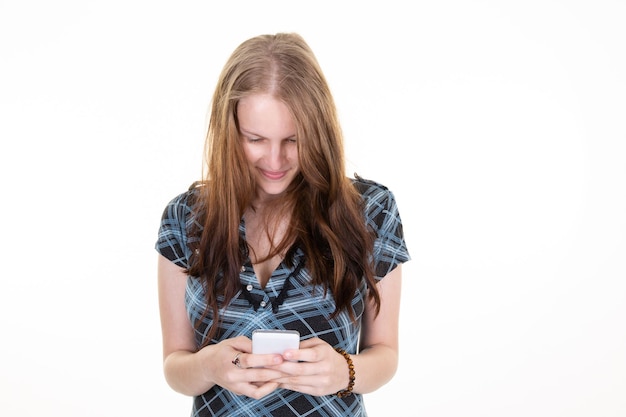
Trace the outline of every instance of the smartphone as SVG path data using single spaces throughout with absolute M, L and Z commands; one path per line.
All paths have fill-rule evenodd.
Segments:
M 284 351 L 288 349 L 298 349 L 299 347 L 300 335 L 298 331 L 294 330 L 264 329 L 258 329 L 253 331 L 252 336 L 252 354 L 283 354 Z

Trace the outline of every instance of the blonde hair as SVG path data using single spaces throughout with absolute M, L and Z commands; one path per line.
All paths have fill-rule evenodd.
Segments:
M 272 35 L 262 35 L 246 40 L 234 50 L 221 72 L 212 100 L 206 143 L 206 172 L 198 195 L 197 222 L 204 228 L 193 247 L 195 254 L 188 273 L 203 280 L 207 296 L 207 315 L 210 308 L 216 318 L 219 308 L 226 305 L 240 288 L 239 275 L 245 252 L 245 244 L 239 236 L 239 225 L 244 212 L 251 205 L 256 189 L 253 175 L 249 170 L 241 143 L 237 117 L 237 105 L 242 98 L 259 93 L 270 94 L 285 104 L 292 114 L 296 127 L 300 172 L 282 197 L 276 201 L 274 213 L 289 214 L 290 224 L 287 234 L 271 255 L 284 252 L 293 244 L 298 244 L 306 254 L 307 266 L 315 284 L 331 290 L 336 302 L 336 313 L 346 308 L 354 319 L 350 301 L 364 278 L 378 308 L 380 303 L 374 280 L 371 262 L 374 237 L 365 225 L 361 197 L 345 173 L 343 138 L 333 97 L 315 55 L 301 36 L 294 33 L 279 33 Z M 223 306 L 218 303 L 218 296 L 224 296 Z M 214 335 L 214 324 L 209 335 Z

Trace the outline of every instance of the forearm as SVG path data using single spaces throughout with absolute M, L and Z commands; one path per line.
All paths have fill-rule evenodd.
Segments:
M 186 351 L 177 351 L 170 354 L 164 359 L 163 366 L 165 378 L 171 388 L 180 393 L 191 396 L 203 394 L 215 385 L 210 376 L 211 373 L 206 364 L 212 362 L 206 358 L 211 354 L 211 347 L 207 347 L 198 352 L 194 353 Z
M 398 366 L 399 346 L 399 310 L 401 290 L 401 266 L 399 265 L 380 280 L 377 285 L 381 299 L 380 311 L 376 315 L 376 307 L 370 299 L 364 314 L 361 338 L 362 349 L 358 355 L 354 355 L 353 360 L 356 374 L 354 392 L 365 394 L 374 391 L 390 381 L 395 374 Z
M 364 349 L 357 355 L 351 355 L 355 370 L 355 382 L 353 392 L 363 394 L 372 392 L 383 386 L 392 379 L 396 372 L 398 364 L 398 353 L 397 349 L 381 344 Z M 347 387 L 348 378 L 346 378 L 346 385 Z

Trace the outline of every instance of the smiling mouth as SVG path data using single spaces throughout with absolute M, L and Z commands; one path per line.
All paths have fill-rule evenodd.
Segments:
M 261 170 L 261 173 L 267 178 L 271 180 L 279 180 L 285 177 L 286 175 L 286 171 L 282 171 L 276 172 Z

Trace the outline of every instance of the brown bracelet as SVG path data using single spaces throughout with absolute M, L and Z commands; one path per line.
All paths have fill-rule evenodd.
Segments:
M 349 371 L 349 383 L 346 389 L 341 390 L 336 393 L 337 397 L 342 398 L 350 396 L 352 393 L 355 382 L 355 372 L 353 362 L 349 354 L 344 350 L 340 348 L 336 348 L 335 350 L 342 355 L 345 359 L 348 365 Z

